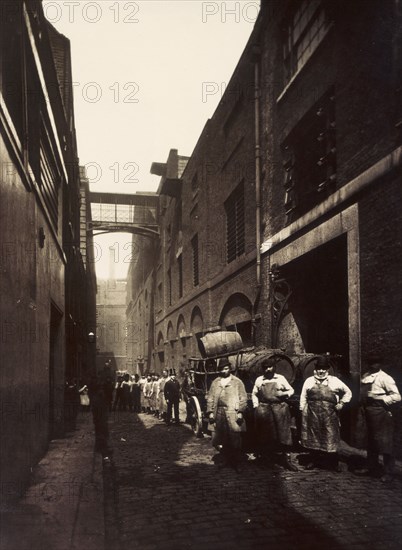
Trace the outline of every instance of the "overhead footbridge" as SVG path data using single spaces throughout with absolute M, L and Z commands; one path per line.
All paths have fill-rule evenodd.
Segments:
M 126 232 L 154 238 L 159 237 L 158 220 L 158 195 L 155 193 L 140 193 L 130 194 L 95 192 L 90 192 L 90 198 L 92 218 L 88 225 L 88 231 L 92 231 L 97 234 L 116 232 Z

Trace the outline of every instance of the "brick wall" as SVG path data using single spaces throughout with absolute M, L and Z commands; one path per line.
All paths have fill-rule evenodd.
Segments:
M 383 367 L 386 372 L 393 376 L 402 392 L 402 358 L 401 354 L 402 328 L 401 314 L 402 306 L 402 245 L 401 241 L 402 227 L 400 175 L 395 174 L 386 180 L 379 182 L 361 199 L 359 209 L 360 237 L 361 303 L 361 334 L 362 368 L 364 372 L 365 356 L 372 351 L 383 354 Z M 402 406 L 395 406 L 395 412 L 398 428 L 395 439 L 398 455 L 402 457 Z
M 198 141 L 182 177 L 182 192 L 181 199 L 182 225 L 178 224 L 179 199 L 162 197 L 161 236 L 166 245 L 165 254 L 160 261 L 161 267 L 157 275 L 157 284 L 163 283 L 164 293 L 164 304 L 156 316 L 155 334 L 161 333 L 165 341 L 169 340 L 171 334 L 177 336 L 179 316 L 183 317 L 186 333 L 194 333 L 191 321 L 195 307 L 201 312 L 203 331 L 222 322 L 222 311 L 229 298 L 235 294 L 244 295 L 244 302 L 253 306 L 257 295 L 255 257 L 255 182 L 253 58 L 247 48 L 214 114 L 207 123 Z M 225 201 L 242 181 L 244 185 L 245 199 L 245 252 L 228 265 L 226 246 L 226 222 Z M 166 360 L 179 362 L 198 352 L 195 334 L 185 341 L 181 339 L 166 345 Z M 199 284 L 194 287 L 193 274 L 193 257 L 191 241 L 198 234 L 199 252 Z M 183 274 L 183 296 L 179 298 L 177 254 L 181 251 L 182 256 Z M 172 305 L 167 300 L 167 272 L 170 268 L 172 281 Z
M 327 34 L 289 86 L 285 87 L 281 39 L 281 26 L 290 2 L 275 3 L 271 17 L 267 22 L 261 35 L 262 47 L 263 103 L 265 107 L 263 114 L 264 192 L 264 201 L 267 206 L 264 219 L 266 236 L 274 234 L 285 225 L 283 174 L 280 146 L 292 130 L 303 117 L 332 86 L 335 91 L 337 154 L 337 187 L 339 188 L 380 159 L 394 148 L 397 136 L 394 119 L 396 95 L 395 70 L 393 52 L 394 18 L 392 2 L 369 1 L 365 2 L 345 2 L 331 3 L 330 15 L 332 23 Z
M 401 242 L 402 216 L 400 206 L 401 194 L 400 177 L 395 175 L 384 181 L 378 181 L 362 199 L 359 204 L 361 292 L 361 317 L 362 351 L 377 348 L 384 354 L 384 358 L 392 370 L 392 374 L 399 377 L 402 385 L 401 329 L 402 283 L 400 275 L 402 268 Z

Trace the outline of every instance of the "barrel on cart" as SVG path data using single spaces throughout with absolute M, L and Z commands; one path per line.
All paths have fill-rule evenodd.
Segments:
M 220 359 L 227 357 L 232 366 L 232 370 L 236 371 L 240 363 L 242 354 L 243 344 L 240 334 L 233 331 L 218 331 L 220 332 L 209 333 L 200 339 L 199 346 L 201 357 L 193 357 L 189 358 L 189 368 L 186 374 L 182 387 L 182 393 L 186 402 L 187 412 L 187 421 L 191 426 L 196 437 L 202 437 L 204 433 L 208 431 L 208 420 L 206 416 L 207 408 L 207 394 L 214 379 L 219 376 L 218 368 Z
M 234 331 L 218 331 L 220 332 L 209 333 L 201 338 L 198 345 L 202 356 L 208 358 L 228 356 L 229 355 L 234 354 L 243 348 L 243 344 L 242 339 L 239 333 Z

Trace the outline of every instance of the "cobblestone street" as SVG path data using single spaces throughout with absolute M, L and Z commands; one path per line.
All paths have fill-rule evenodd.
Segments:
M 166 427 L 160 420 L 145 414 L 116 413 L 111 419 L 111 442 L 114 449 L 114 467 L 111 467 L 105 497 L 116 504 L 106 515 L 106 530 L 109 535 L 109 544 L 118 546 L 116 538 L 119 532 L 121 547 L 144 550 L 195 549 L 201 548 L 222 549 L 280 548 L 285 549 L 316 548 L 335 549 L 339 548 L 386 549 L 400 548 L 402 537 L 402 486 L 400 477 L 390 484 L 384 484 L 379 480 L 356 476 L 348 471 L 338 473 L 320 470 L 289 472 L 275 466 L 270 469 L 249 459 L 240 474 L 230 468 L 218 469 L 213 460 L 215 453 L 210 438 L 197 439 L 186 425 Z

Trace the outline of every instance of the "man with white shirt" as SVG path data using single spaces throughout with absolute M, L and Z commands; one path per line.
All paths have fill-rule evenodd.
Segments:
M 276 373 L 276 364 L 280 357 L 274 357 L 265 358 L 261 364 L 262 368 L 265 370 L 264 375 L 258 377 L 255 382 L 252 393 L 252 399 L 255 417 L 255 425 L 259 447 L 259 450 L 262 455 L 268 455 L 278 451 L 282 453 L 282 461 L 284 466 L 291 471 L 297 471 L 298 469 L 291 461 L 289 450 L 292 444 L 291 423 L 291 417 L 289 407 L 286 399 L 292 396 L 294 391 L 284 376 Z
M 390 406 L 402 400 L 401 396 L 393 378 L 381 370 L 382 357 L 373 354 L 367 359 L 368 370 L 363 376 L 361 382 L 361 398 L 365 415 L 367 430 L 367 474 L 379 477 L 381 470 L 378 455 L 383 454 L 384 474 L 381 478 L 385 482 L 391 480 L 394 469 L 393 444 L 394 420 Z

